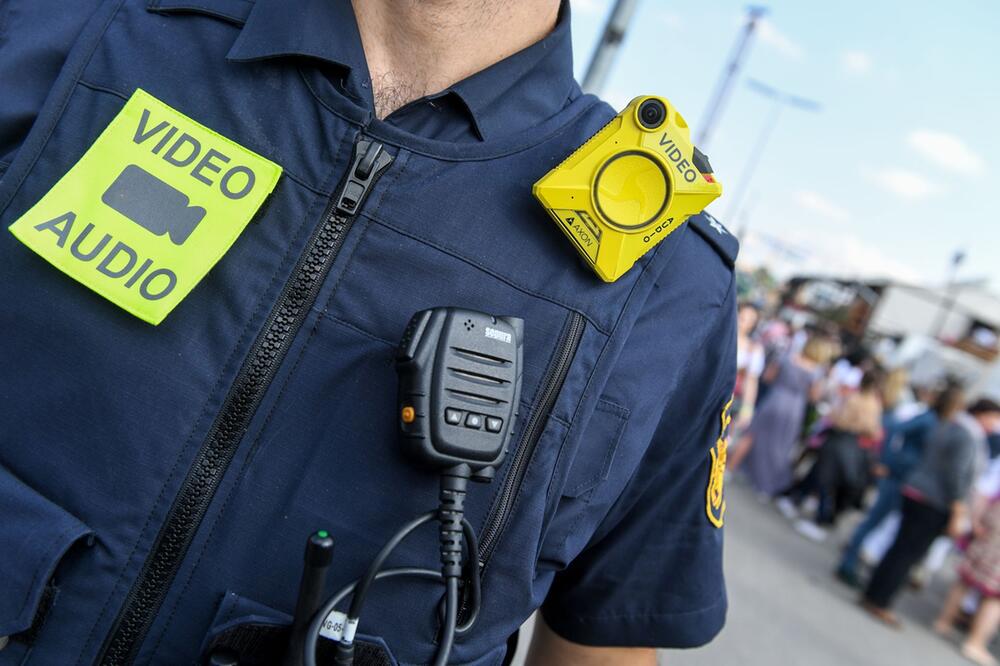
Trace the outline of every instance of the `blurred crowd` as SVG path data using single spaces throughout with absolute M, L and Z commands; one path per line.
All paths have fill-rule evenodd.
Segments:
M 922 587 L 932 575 L 958 561 L 957 582 L 947 596 L 933 629 L 946 637 L 963 630 L 961 653 L 979 665 L 998 665 L 989 648 L 1000 624 L 1000 404 L 984 396 L 968 395 L 956 381 L 943 377 L 932 384 L 914 385 L 903 368 L 891 368 L 862 344 L 846 345 L 836 327 L 797 328 L 779 318 L 765 320 L 756 306 L 742 303 L 739 309 L 738 372 L 733 406 L 734 422 L 727 473 L 743 475 L 763 500 L 772 503 L 804 537 L 825 541 L 834 525 L 849 512 L 865 513 L 845 546 L 835 577 L 859 591 L 859 603 L 875 619 L 895 628 L 900 626 L 892 605 L 904 586 Z

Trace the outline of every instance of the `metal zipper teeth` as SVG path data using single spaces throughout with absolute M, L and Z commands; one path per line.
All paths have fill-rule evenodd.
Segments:
M 585 329 L 585 319 L 580 313 L 572 312 L 566 330 L 559 343 L 555 360 L 551 363 L 542 385 L 542 389 L 523 432 L 498 500 L 494 506 L 480 540 L 479 558 L 480 572 L 485 569 L 509 520 L 511 510 L 525 475 L 528 464 L 567 375 Z
M 297 332 L 301 326 L 356 216 L 337 213 L 335 196 L 324 213 L 324 222 L 311 238 L 305 252 L 244 363 L 206 440 L 187 476 L 138 578 L 129 593 L 97 661 L 104 666 L 117 666 L 130 663 L 142 642 L 182 561 L 221 480 L 230 463 L 255 411 Z

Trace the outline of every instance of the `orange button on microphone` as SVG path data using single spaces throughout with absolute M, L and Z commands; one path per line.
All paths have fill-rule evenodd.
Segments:
M 416 416 L 414 408 L 411 406 L 404 406 L 401 411 L 401 418 L 403 422 L 408 424 L 413 422 Z

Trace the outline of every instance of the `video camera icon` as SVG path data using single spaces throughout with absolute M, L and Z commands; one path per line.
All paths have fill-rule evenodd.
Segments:
M 125 167 L 115 180 L 102 195 L 102 200 L 106 205 L 157 236 L 168 235 L 173 244 L 182 245 L 206 215 L 206 208 L 191 205 L 187 195 L 138 166 L 133 164 Z

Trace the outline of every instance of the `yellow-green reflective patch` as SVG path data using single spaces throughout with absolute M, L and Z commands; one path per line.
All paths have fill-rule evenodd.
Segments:
M 79 161 L 28 211 L 9 228 L 17 238 L 56 267 L 139 318 L 157 325 L 175 308 L 231 246 L 274 187 L 282 171 L 279 166 L 199 124 L 139 88 Z

